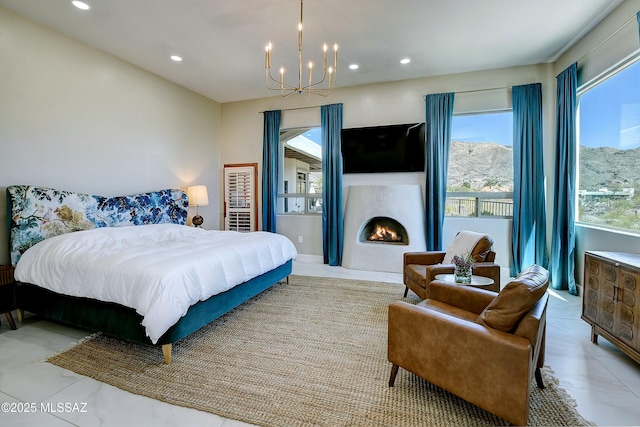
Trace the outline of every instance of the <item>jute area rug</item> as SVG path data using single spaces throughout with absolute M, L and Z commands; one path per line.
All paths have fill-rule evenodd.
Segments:
M 311 277 L 291 276 L 290 284 L 278 284 L 209 325 L 174 345 L 172 364 L 164 365 L 161 349 L 152 346 L 132 344 L 99 334 L 47 360 L 51 363 L 131 392 L 174 404 L 217 414 L 221 416 L 263 426 L 457 426 L 506 425 L 505 421 L 401 369 L 392 388 L 387 387 L 391 367 L 386 357 L 388 304 L 402 298 L 404 286 L 396 284 Z M 570 396 L 561 388 L 550 369 L 544 368 L 545 390 L 532 386 L 529 425 L 592 425 L 579 415 Z

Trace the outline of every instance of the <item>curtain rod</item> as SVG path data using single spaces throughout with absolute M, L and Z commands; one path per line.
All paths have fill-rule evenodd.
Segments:
M 471 93 L 498 90 L 505 89 L 509 89 L 512 87 L 508 86 L 504 86 L 502 87 L 497 87 L 480 89 L 476 89 L 460 91 L 454 91 L 455 94 Z M 423 99 L 426 98 L 427 95 L 423 95 Z
M 280 111 L 287 111 L 300 110 L 316 108 L 320 108 L 322 106 L 309 106 L 305 107 L 289 108 L 284 109 L 280 109 Z M 264 111 L 259 111 L 259 114 L 263 114 L 266 110 Z
M 592 53 L 600 47 L 616 34 L 624 27 L 629 23 L 636 19 L 637 19 L 637 15 L 635 15 L 630 18 L 614 31 L 590 50 L 574 62 L 578 63 L 579 62 Z

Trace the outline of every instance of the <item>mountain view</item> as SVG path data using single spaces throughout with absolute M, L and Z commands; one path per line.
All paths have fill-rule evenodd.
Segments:
M 580 146 L 580 154 L 582 167 L 579 171 L 578 189 L 579 201 L 579 219 L 591 223 L 636 230 L 640 230 L 640 163 L 640 148 L 625 150 L 608 147 L 599 147 L 595 148 Z M 491 191 L 513 192 L 513 151 L 511 146 L 505 146 L 491 142 L 469 142 L 451 141 L 448 175 L 448 191 L 468 192 Z M 548 175 L 553 176 L 554 171 L 548 171 Z
M 477 192 L 482 191 L 496 191 L 509 192 L 513 191 L 513 152 L 512 147 L 490 142 L 468 142 L 452 141 L 450 147 L 447 191 Z
M 622 150 L 610 147 L 601 147 L 593 148 L 581 146 L 580 151 L 581 160 L 582 164 L 589 164 L 588 168 L 582 167 L 579 172 L 580 176 L 580 189 L 585 190 L 596 190 L 602 188 L 616 189 L 628 187 L 633 188 L 640 183 L 640 148 L 628 150 Z

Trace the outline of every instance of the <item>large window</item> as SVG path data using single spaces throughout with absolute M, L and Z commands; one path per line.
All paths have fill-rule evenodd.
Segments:
M 447 197 L 445 211 L 445 216 L 484 217 L 513 217 L 513 151 L 512 147 L 513 133 L 512 111 L 503 112 L 453 116 L 447 183 Z
M 606 78 L 579 90 L 578 128 L 578 211 L 577 220 L 584 223 L 639 232 L 640 226 L 640 60 Z
M 297 214 L 317 214 L 322 212 L 322 172 L 321 127 L 285 129 L 280 130 L 280 174 L 281 174 L 278 193 L 278 213 Z

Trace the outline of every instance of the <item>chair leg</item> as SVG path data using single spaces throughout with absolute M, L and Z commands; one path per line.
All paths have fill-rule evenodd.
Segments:
M 535 373 L 534 373 L 537 385 L 539 389 L 544 389 L 545 387 L 542 377 L 540 368 L 538 367 L 536 367 Z
M 405 286 L 404 295 L 405 299 L 407 297 L 408 291 L 409 290 L 408 286 Z
M 398 370 L 399 366 L 394 364 L 392 366 L 391 373 L 389 381 L 389 387 L 393 387 Z

